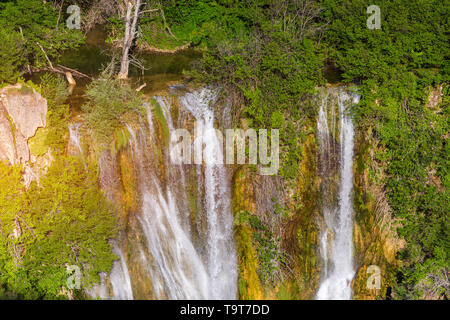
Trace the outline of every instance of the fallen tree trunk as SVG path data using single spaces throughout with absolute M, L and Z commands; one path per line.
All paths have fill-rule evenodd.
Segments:
M 31 66 L 32 73 L 33 72 L 47 71 L 60 74 L 66 76 L 66 72 L 70 72 L 74 78 L 85 78 L 92 79 L 92 77 L 90 76 L 73 69 L 60 65 L 57 66 L 59 67 L 50 67 L 50 66 L 38 68 L 33 66 Z
M 70 72 L 76 77 L 83 78 L 88 78 L 90 79 L 93 78 L 77 70 L 69 68 L 69 67 L 64 66 L 60 64 L 57 66 L 63 70 Z
M 74 69 L 69 68 L 64 66 L 60 64 L 59 63 L 57 67 L 54 67 L 51 61 L 46 53 L 44 49 L 39 42 L 35 42 L 39 47 L 43 53 L 49 65 L 49 67 L 48 67 L 37 69 L 39 71 L 45 70 L 54 72 L 62 74 L 66 76 L 67 77 L 66 71 L 67 72 L 69 72 L 75 76 L 78 77 L 83 78 L 81 77 L 89 78 L 90 80 L 91 77 Z M 68 78 L 69 84 L 70 82 Z

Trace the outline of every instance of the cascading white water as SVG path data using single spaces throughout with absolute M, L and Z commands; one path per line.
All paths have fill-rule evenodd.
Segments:
M 196 134 L 195 158 L 203 159 L 204 171 L 203 179 L 205 188 L 205 207 L 207 227 L 207 269 L 210 281 L 209 294 L 209 299 L 235 299 L 237 292 L 237 260 L 233 237 L 233 219 L 230 207 L 231 199 L 230 187 L 223 159 L 223 147 L 222 142 L 218 137 L 214 128 L 214 113 L 210 106 L 216 101 L 216 92 L 205 88 L 193 93 L 188 93 L 179 99 L 184 107 L 191 112 L 196 119 Z
M 82 123 L 73 123 L 68 126 L 69 132 L 69 141 L 74 145 L 77 150 L 82 156 L 83 152 L 80 141 L 80 135 L 79 131 L 81 124 Z
M 100 273 L 100 283 L 94 285 L 91 289 L 87 290 L 88 295 L 94 298 L 106 299 L 121 300 L 133 300 L 133 293 L 132 289 L 130 276 L 127 264 L 123 253 L 121 249 L 115 241 L 112 244 L 113 248 L 113 252 L 120 258 L 114 262 L 113 266 L 109 275 L 109 282 L 111 286 L 112 292 L 111 294 L 108 294 L 108 287 L 106 283 L 106 279 L 108 276 L 105 272 Z
M 154 261 L 153 266 L 147 267 L 157 298 L 180 299 L 208 299 L 208 276 L 201 260 L 191 241 L 190 237 L 183 228 L 180 220 L 181 214 L 170 186 L 163 192 L 158 179 L 154 172 L 147 169 L 144 162 L 147 158 L 145 154 L 147 151 L 144 132 L 140 131 L 138 136 L 128 127 L 132 141 L 133 158 L 137 164 L 137 171 L 140 175 L 140 192 L 142 196 L 142 214 L 138 217 L 145 235 L 149 253 Z
M 353 178 L 353 169 L 354 127 L 351 119 L 346 111 L 348 105 L 358 103 L 360 96 L 341 89 L 336 92 L 331 89 L 323 98 L 320 107 L 317 128 L 320 152 L 319 156 L 323 181 L 322 191 L 323 201 L 322 208 L 325 224 L 321 239 L 321 252 L 324 263 L 324 270 L 321 283 L 317 295 L 317 299 L 324 300 L 340 300 L 351 299 L 352 294 L 350 285 L 355 273 L 353 262 L 353 239 L 352 235 L 353 223 L 353 207 L 352 200 Z M 335 132 L 334 111 L 336 98 L 339 109 L 339 155 L 334 147 Z M 339 178 L 337 203 L 333 200 L 334 164 L 339 158 Z M 330 102 L 330 110 L 328 110 L 328 102 Z M 331 118 L 329 121 L 328 113 Z
M 114 299 L 121 300 L 133 300 L 133 295 L 130 277 L 127 265 L 122 250 L 115 243 L 113 246 L 113 251 L 119 258 L 119 260 L 114 262 L 114 264 L 110 274 L 110 280 L 113 291 L 113 295 Z
M 179 211 L 176 205 L 174 197 L 168 189 L 165 197 L 157 186 L 156 196 L 148 190 L 144 191 L 143 216 L 139 218 L 144 230 L 147 240 L 147 245 L 151 255 L 155 261 L 156 270 L 151 270 L 152 281 L 157 297 L 160 299 L 165 296 L 169 299 L 207 299 L 209 282 L 207 274 L 202 262 L 189 237 L 183 229 L 179 221 Z
M 198 187 L 203 199 L 202 215 L 198 217 L 205 220 L 206 229 L 198 228 L 202 234 L 198 235 L 199 239 L 194 243 L 190 224 L 185 179 L 185 173 L 183 166 L 171 164 L 168 157 L 164 157 L 165 178 L 161 178 L 158 166 L 153 165 L 160 161 L 160 155 L 147 140 L 156 139 L 153 118 L 147 104 L 147 126 L 142 126 L 136 131 L 127 125 L 126 129 L 129 133 L 133 161 L 138 178 L 138 187 L 141 198 L 141 208 L 137 218 L 145 238 L 145 248 L 137 243 L 140 260 L 149 276 L 155 297 L 159 299 L 235 299 L 237 295 L 237 260 L 233 238 L 233 220 L 230 207 L 231 193 L 226 169 L 222 163 L 223 157 L 221 142 L 216 135 L 214 129 L 214 114 L 209 103 L 215 103 L 215 92 L 205 89 L 180 97 L 180 103 L 197 119 L 198 125 L 196 134 L 204 147 L 198 156 L 203 156 L 204 164 L 197 167 Z M 109 294 L 114 299 L 133 299 L 132 282 L 123 254 L 119 247 L 114 246 L 114 252 L 121 258 L 115 262 L 108 280 L 113 290 Z M 169 131 L 175 130 L 170 111 L 170 105 L 165 98 L 155 97 L 156 102 L 160 105 Z M 97 295 L 105 299 L 106 287 L 106 280 L 96 288 Z M 169 148 L 177 141 L 169 140 Z

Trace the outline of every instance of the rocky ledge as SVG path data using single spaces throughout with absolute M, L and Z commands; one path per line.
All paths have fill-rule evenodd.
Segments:
M 36 90 L 26 85 L 20 83 L 15 85 L 10 85 L 0 89 L 0 160 L 7 160 L 12 164 L 20 163 L 24 164 L 30 160 L 30 152 L 28 144 L 28 139 L 34 136 L 38 128 L 46 126 L 47 102 Z

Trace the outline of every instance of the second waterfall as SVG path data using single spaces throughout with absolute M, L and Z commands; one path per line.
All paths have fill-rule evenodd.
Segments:
M 359 102 L 359 95 L 347 91 L 343 88 L 328 88 L 322 92 L 317 127 L 317 133 L 319 145 L 319 167 L 322 180 L 321 187 L 322 201 L 321 208 L 324 221 L 322 228 L 321 245 L 321 254 L 324 264 L 324 269 L 319 289 L 317 293 L 317 299 L 347 300 L 352 298 L 351 283 L 355 273 L 353 262 L 353 200 L 352 196 L 353 186 L 353 172 L 354 126 L 348 112 L 348 107 Z

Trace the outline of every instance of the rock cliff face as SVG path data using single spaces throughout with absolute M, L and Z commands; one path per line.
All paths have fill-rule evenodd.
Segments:
M 88 293 L 94 296 L 128 299 L 169 298 L 174 293 L 169 291 L 158 293 L 155 289 L 162 280 L 153 274 L 157 260 L 150 252 L 148 239 L 151 232 L 146 235 L 142 218 L 153 213 L 154 207 L 144 207 L 145 199 L 151 199 L 158 188 L 144 194 L 144 181 L 157 181 L 160 190 L 172 188 L 173 192 L 162 191 L 161 198 L 172 200 L 183 210 L 182 222 L 188 226 L 192 246 L 203 248 L 207 227 L 203 207 L 206 202 L 204 172 L 201 166 L 185 165 L 177 169 L 169 166 L 167 154 L 170 130 L 181 128 L 194 132 L 194 117 L 180 102 L 180 97 L 163 93 L 156 104 L 146 104 L 147 116 L 131 121 L 114 133 L 113 141 L 108 150 L 102 150 L 93 140 L 81 116 L 69 125 L 68 154 L 80 156 L 99 165 L 99 183 L 106 196 L 115 206 L 119 215 L 120 236 L 114 244 L 115 252 L 120 258 L 108 277 L 103 277 L 103 283 Z M 238 295 L 239 299 L 314 299 L 324 270 L 324 263 L 320 256 L 320 225 L 324 219 L 321 209 L 321 183 L 318 138 L 314 118 L 301 129 L 306 133 L 301 142 L 301 159 L 298 165 L 297 177 L 289 182 L 279 177 L 258 175 L 256 165 L 229 165 L 231 211 L 234 218 L 234 237 L 237 255 Z M 354 177 L 354 224 L 353 233 L 355 269 L 356 273 L 351 285 L 354 299 L 382 299 L 391 284 L 397 262 L 395 257 L 399 244 L 389 230 L 389 210 L 381 185 L 370 177 L 369 170 L 379 172 L 380 168 L 373 158 L 377 144 L 369 134 L 358 132 L 355 138 Z M 33 140 L 39 136 L 38 128 L 46 127 L 47 102 L 32 88 L 20 84 L 0 89 L 0 159 L 24 166 L 24 176 L 27 186 L 39 168 L 39 157 L 30 156 L 29 141 L 33 152 Z M 371 265 L 380 269 L 381 285 L 377 290 L 367 286 Z M 173 239 L 163 237 L 156 243 L 167 245 L 177 242 Z M 219 118 L 219 127 L 232 127 L 226 120 Z M 168 214 L 172 208 L 167 205 L 161 213 Z M 152 220 L 151 226 L 158 224 L 157 220 Z
M 20 163 L 24 164 L 30 160 L 30 153 L 28 145 L 28 139 L 34 136 L 38 128 L 46 126 L 47 102 L 40 94 L 33 89 L 23 84 L 17 84 L 4 87 L 0 91 L 0 160 L 7 160 L 12 164 Z
M 11 159 L 14 160 L 16 152 L 14 142 L 14 137 L 12 133 L 12 128 L 8 116 L 8 114 L 0 102 L 0 160 L 10 160 L 12 163 Z

